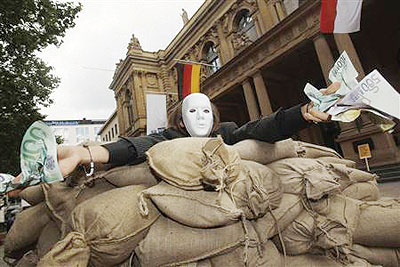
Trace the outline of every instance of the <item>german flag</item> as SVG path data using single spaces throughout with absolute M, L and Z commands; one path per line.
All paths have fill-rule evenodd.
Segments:
M 178 89 L 179 99 L 182 100 L 188 95 L 192 93 L 199 92 L 200 69 L 200 65 L 196 64 L 184 64 L 179 63 L 177 64 L 178 80 Z

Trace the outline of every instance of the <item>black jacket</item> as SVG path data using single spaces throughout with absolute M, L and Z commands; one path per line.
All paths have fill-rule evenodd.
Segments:
M 211 136 L 221 135 L 225 143 L 231 145 L 245 139 L 254 139 L 271 143 L 288 138 L 301 129 L 305 128 L 309 123 L 302 118 L 301 109 L 301 105 L 296 106 L 286 110 L 281 109 L 270 115 L 254 121 L 251 121 L 240 127 L 233 122 L 225 122 L 221 123 L 219 129 L 215 132 Z M 152 146 L 157 143 L 162 141 L 189 136 L 170 128 L 169 128 L 158 134 L 151 134 L 147 136 L 133 137 L 122 137 L 118 142 L 102 145 L 110 151 L 110 158 L 109 163 L 114 166 L 119 166 L 123 165 L 136 164 L 146 160 L 145 152 Z

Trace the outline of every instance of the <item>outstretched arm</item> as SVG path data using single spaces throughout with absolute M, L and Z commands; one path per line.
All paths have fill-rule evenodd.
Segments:
M 57 155 L 59 167 L 62 175 L 64 177 L 72 173 L 76 169 L 78 165 L 90 163 L 90 157 L 88 149 L 84 147 L 80 146 L 57 146 Z M 90 149 L 92 156 L 93 161 L 97 163 L 107 163 L 109 160 L 109 153 L 107 149 L 101 146 L 90 146 Z M 8 197 L 14 197 L 18 196 L 19 192 L 23 190 L 23 188 L 19 188 L 8 193 Z M 22 177 L 22 172 L 12 181 L 16 184 L 20 184 Z
M 88 148 L 80 146 L 58 146 L 57 150 L 57 154 L 59 166 L 61 172 L 64 177 L 72 173 L 78 165 L 90 163 L 91 160 Z M 109 151 L 102 146 L 90 146 L 90 150 L 92 157 L 93 162 L 98 163 L 107 163 L 109 160 Z
M 309 126 L 311 122 L 317 123 L 320 122 L 329 121 L 331 117 L 327 113 L 318 111 L 312 107 L 312 102 L 302 106 L 298 105 L 285 110 L 281 109 L 267 116 L 257 120 L 249 122 L 232 132 L 232 144 L 245 139 L 254 139 L 267 142 L 274 142 L 288 138 L 298 131 Z M 340 88 L 340 83 L 333 83 L 326 89 L 321 90 L 325 94 L 330 94 L 335 92 Z

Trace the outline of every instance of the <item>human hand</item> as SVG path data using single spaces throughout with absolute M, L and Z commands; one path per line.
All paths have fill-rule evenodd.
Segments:
M 57 149 L 57 155 L 59 167 L 61 173 L 63 177 L 67 176 L 70 174 L 82 163 L 83 159 L 85 153 L 88 153 L 86 149 L 82 147 L 78 146 L 58 146 Z
M 322 92 L 322 94 L 327 95 L 331 94 L 336 93 L 336 91 L 340 89 L 341 83 L 339 82 L 335 82 L 333 83 L 325 89 L 320 89 L 320 92 Z
M 313 108 L 313 104 L 314 103 L 310 102 L 309 103 L 301 107 L 301 110 L 303 118 L 307 121 L 316 123 L 321 122 L 329 121 L 331 117 L 328 113 L 319 111 L 318 110 Z M 327 95 L 335 93 L 340 87 L 340 82 L 333 82 L 329 87 L 325 89 L 321 89 L 322 94 Z

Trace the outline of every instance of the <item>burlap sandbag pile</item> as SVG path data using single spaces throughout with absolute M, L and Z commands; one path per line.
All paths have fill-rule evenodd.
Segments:
M 71 183 L 60 183 L 49 185 L 41 185 L 22 192 L 22 196 L 33 206 L 19 215 L 5 242 L 6 256 L 19 260 L 19 266 L 94 266 L 299 266 L 400 266 L 400 203 L 393 199 L 380 199 L 375 175 L 355 169 L 354 162 L 344 159 L 331 149 L 289 139 L 272 144 L 253 140 L 245 140 L 232 146 L 225 145 L 220 138 L 182 138 L 156 144 L 147 152 L 148 162 L 134 166 L 126 166 L 96 173 L 95 177 L 87 179 L 83 176 Z
M 159 213 L 155 208 L 151 209 L 150 216 L 142 219 L 137 207 L 139 193 L 150 186 L 159 183 L 146 164 L 141 164 L 134 166 L 127 166 L 115 168 L 107 171 L 98 171 L 95 177 L 87 179 L 82 170 L 75 173 L 64 182 L 49 184 L 43 184 L 26 188 L 21 192 L 20 197 L 28 202 L 32 206 L 18 214 L 16 219 L 6 238 L 4 247 L 6 260 L 10 265 L 25 266 L 115 266 L 120 265 L 125 267 L 130 260 L 136 245 L 146 233 L 148 228 L 157 218 Z

